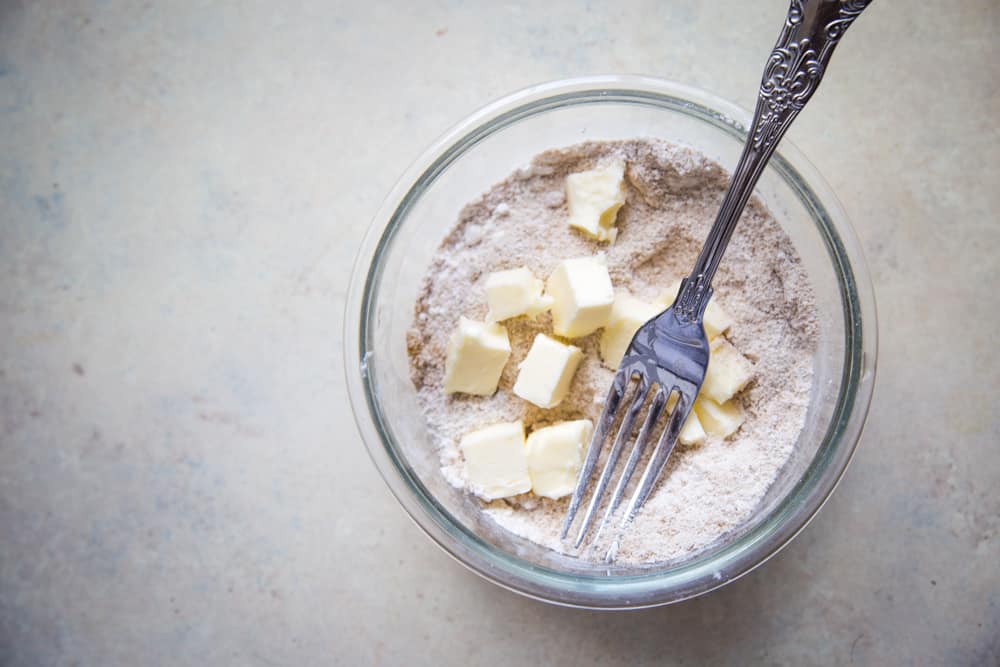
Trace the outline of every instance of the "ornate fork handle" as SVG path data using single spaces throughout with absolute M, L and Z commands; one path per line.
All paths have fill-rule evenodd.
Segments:
M 692 272 L 682 287 L 674 311 L 680 321 L 698 321 L 712 292 L 711 283 L 737 222 L 764 168 L 783 135 L 818 87 L 835 47 L 848 28 L 872 0 L 792 0 L 782 31 L 764 69 L 760 90 L 747 141 L 714 224 Z

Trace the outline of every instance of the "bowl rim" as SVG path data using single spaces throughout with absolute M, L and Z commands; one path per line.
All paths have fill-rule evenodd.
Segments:
M 602 577 L 564 573 L 524 561 L 485 542 L 455 520 L 427 491 L 387 441 L 392 439 L 372 391 L 370 365 L 375 362 L 367 346 L 367 327 L 371 317 L 372 295 L 381 275 L 377 260 L 390 242 L 406 211 L 427 184 L 460 155 L 486 137 L 520 119 L 573 103 L 629 102 L 664 107 L 700 118 L 743 141 L 751 116 L 748 111 L 713 94 L 688 85 L 646 76 L 599 75 L 552 81 L 523 88 L 482 107 L 448 130 L 409 166 L 386 197 L 365 234 L 355 260 L 345 303 L 343 360 L 349 398 L 357 427 L 367 450 L 381 477 L 413 521 L 444 551 L 473 572 L 509 590 L 552 604 L 593 609 L 635 609 L 669 604 L 707 593 L 743 576 L 770 559 L 806 527 L 835 490 L 857 448 L 871 402 L 877 363 L 877 317 L 874 292 L 862 249 L 844 209 L 827 182 L 794 144 L 785 138 L 767 168 L 777 170 L 812 213 L 840 278 L 845 320 L 845 362 L 839 397 L 822 444 L 801 478 L 760 524 L 734 541 L 667 570 L 645 574 Z

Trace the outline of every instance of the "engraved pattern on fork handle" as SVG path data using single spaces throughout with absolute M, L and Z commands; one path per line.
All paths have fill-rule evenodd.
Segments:
M 765 166 L 786 131 L 818 87 L 836 45 L 852 23 L 872 0 L 791 0 L 785 23 L 764 69 L 756 106 L 745 146 L 730 182 L 719 212 L 690 276 L 683 281 L 673 308 L 678 319 L 683 322 L 699 321 L 712 293 L 711 283 L 740 216 Z

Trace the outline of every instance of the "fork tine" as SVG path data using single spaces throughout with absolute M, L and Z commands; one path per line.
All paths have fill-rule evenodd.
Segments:
M 574 547 L 579 547 L 583 540 L 593 520 L 595 512 L 599 507 L 603 494 L 611 478 L 624 443 L 631 438 L 633 425 L 649 393 L 649 384 L 647 378 L 640 374 L 633 396 L 632 404 L 624 416 L 592 496 L 586 513 L 581 523 Z
M 652 431 L 664 408 L 672 391 L 665 391 L 661 386 L 656 392 L 625 467 L 617 483 L 604 515 L 597 529 L 594 541 L 596 543 L 604 527 L 619 505 L 627 485 L 645 449 Z
M 598 459 L 604 441 L 613 423 L 620 402 L 624 395 L 627 384 L 624 371 L 619 370 L 606 397 L 603 410 L 588 447 L 586 458 L 579 474 L 576 486 L 573 493 L 560 535 L 560 540 L 565 538 L 577 512 Z
M 678 395 L 678 400 L 640 481 L 639 485 L 633 495 L 621 523 L 622 528 L 628 524 L 645 501 L 659 477 L 676 443 L 679 432 L 691 409 L 693 401 L 682 392 Z

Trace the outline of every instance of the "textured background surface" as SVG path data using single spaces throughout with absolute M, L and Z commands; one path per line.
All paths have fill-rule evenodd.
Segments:
M 1000 659 L 1000 418 L 1000 371 L 993 348 L 998 316 L 1000 117 L 1000 5 L 991 0 L 926 3 L 879 0 L 851 30 L 820 93 L 790 134 L 832 184 L 855 222 L 871 263 L 882 318 L 879 381 L 864 444 L 834 499 L 802 536 L 763 568 L 717 593 L 682 605 L 640 613 L 604 615 L 549 607 L 509 594 L 469 574 L 429 544 L 390 497 L 359 444 L 346 402 L 340 358 L 342 306 L 351 258 L 371 215 L 404 166 L 449 125 L 496 96 L 541 80 L 599 72 L 649 73 L 702 87 L 748 106 L 787 3 L 734 1 L 310 3 L 241 2 L 0 2 L 0 665 L 318 664 L 515 663 L 582 665 L 673 661 L 688 664 L 996 664 Z

